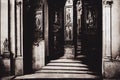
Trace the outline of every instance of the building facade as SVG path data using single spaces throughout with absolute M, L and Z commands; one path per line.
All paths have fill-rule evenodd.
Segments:
M 120 64 L 120 26 L 120 10 L 119 12 L 120 5 L 120 1 L 118 0 L 1 0 L 0 3 L 0 72 L 1 76 L 18 75 L 22 75 L 32 73 L 40 69 L 48 63 L 52 59 L 58 58 L 64 55 L 67 55 L 64 57 L 68 58 L 73 59 L 78 55 L 82 54 L 93 57 L 89 59 L 92 59 L 94 58 L 93 63 L 97 68 L 100 73 L 101 77 L 108 78 L 119 78 L 120 72 L 120 68 L 119 70 Z M 78 47 L 79 45 L 79 52 L 77 52 L 78 48 Z

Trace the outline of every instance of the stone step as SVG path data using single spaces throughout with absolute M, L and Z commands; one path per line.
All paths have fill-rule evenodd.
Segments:
M 47 70 L 49 69 L 43 70 L 43 69 L 36 72 L 41 73 L 62 73 L 75 74 L 95 74 L 95 73 L 88 71 L 78 71 L 66 70 L 54 70 L 56 69 L 52 70 Z
M 64 62 L 73 63 L 81 63 L 81 61 L 76 60 L 72 59 L 74 60 L 70 59 L 59 59 L 57 60 L 52 60 L 49 62 L 62 62 L 66 63 Z
M 58 66 L 45 66 L 41 69 L 49 69 L 54 70 L 52 69 L 61 70 L 78 70 L 85 71 L 90 70 L 88 68 L 84 67 L 70 67 L 64 66 L 66 67 Z
M 87 65 L 79 63 L 48 63 L 47 66 L 54 66 L 52 65 L 57 66 L 64 66 L 77 67 L 89 67 Z
M 83 79 L 81 80 L 86 79 L 91 79 L 98 80 L 99 77 L 95 75 L 91 74 L 70 74 L 56 73 L 36 73 L 34 74 L 30 74 L 22 76 L 19 76 L 14 79 L 19 80 L 24 80 L 22 79 L 26 80 L 27 79 L 28 80 L 33 79 L 31 80 L 36 79 L 43 79 L 41 80 L 48 79 L 52 79 L 50 80 L 55 79 L 68 79 L 69 80 L 71 77 L 72 80 L 79 79 Z

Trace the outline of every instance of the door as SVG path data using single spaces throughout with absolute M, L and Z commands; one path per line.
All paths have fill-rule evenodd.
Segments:
M 85 52 L 85 56 L 86 55 L 88 60 L 88 64 L 92 65 L 94 70 L 100 70 L 97 72 L 101 72 L 101 68 L 102 56 L 102 4 L 101 2 L 103 1 L 99 0 L 95 0 L 97 1 L 91 0 L 83 0 L 83 8 L 82 23 L 82 46 L 83 44 L 82 49 L 84 54 Z
M 57 1 L 56 4 L 54 4 L 51 2 L 49 2 L 49 46 L 50 54 L 49 55 L 50 59 L 54 59 L 59 58 L 64 54 L 63 49 L 64 44 L 63 41 L 64 43 L 64 39 L 63 30 L 64 32 L 63 27 L 63 7 L 62 9 L 61 5 L 57 5 Z

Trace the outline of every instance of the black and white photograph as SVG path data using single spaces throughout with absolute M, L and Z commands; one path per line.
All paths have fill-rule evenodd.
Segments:
M 0 80 L 120 80 L 120 10 L 120 0 L 0 0 Z

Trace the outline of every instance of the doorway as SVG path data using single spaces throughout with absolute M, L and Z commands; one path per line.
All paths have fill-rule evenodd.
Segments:
M 48 0 L 49 12 L 49 50 L 50 50 L 49 54 L 49 58 L 51 59 L 55 59 L 59 58 L 64 55 L 64 25 L 63 27 L 64 23 L 63 18 L 64 20 L 63 16 L 64 18 L 64 8 L 63 10 L 64 6 L 64 1 L 62 1 L 50 0 L 49 2 Z M 56 4 L 53 4 L 54 3 Z
M 75 58 L 73 59 L 77 59 L 77 57 L 81 56 L 87 56 L 84 58 L 78 60 L 83 60 L 83 63 L 89 65 L 90 69 L 98 73 L 100 76 L 102 72 L 102 0 L 76 0 L 73 4 L 73 9 L 75 9 L 73 13 L 73 40 L 74 40 L 72 44 L 75 44 Z M 65 0 L 58 2 L 54 1 L 56 0 L 51 0 L 49 3 L 49 45 L 50 53 L 49 51 L 50 56 L 50 60 L 53 59 L 57 59 L 64 55 L 65 51 L 64 53 L 65 36 L 64 33 L 65 35 L 64 28 L 65 30 L 64 22 L 65 18 L 64 20 L 65 15 L 64 8 L 66 2 Z M 65 39 L 72 39 L 69 37 Z M 56 4 L 53 4 L 54 3 Z

